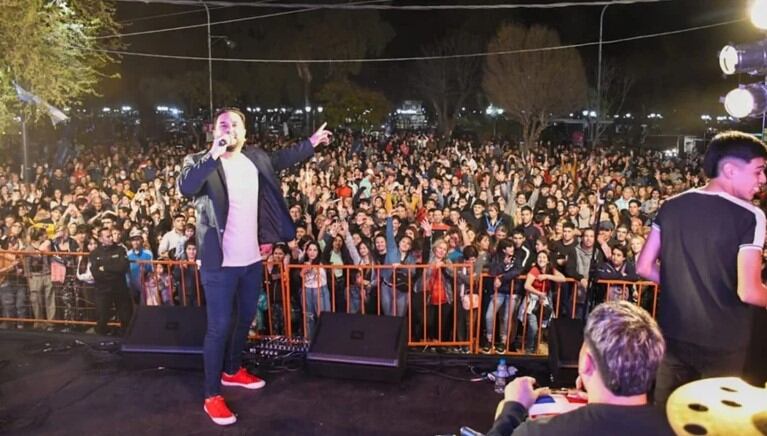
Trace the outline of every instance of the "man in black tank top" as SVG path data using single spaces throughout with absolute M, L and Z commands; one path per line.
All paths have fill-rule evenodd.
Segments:
M 659 210 L 648 239 L 638 259 L 637 271 L 641 276 L 660 284 L 658 322 L 667 342 L 667 350 L 658 372 L 655 393 L 655 404 L 663 405 L 674 389 L 688 382 L 702 378 L 741 375 L 751 334 L 753 310 L 767 306 L 767 289 L 761 282 L 762 250 L 765 240 L 765 214 L 750 202 L 767 180 L 764 173 L 767 146 L 755 137 L 739 132 L 725 132 L 716 136 L 710 143 L 703 162 L 703 170 L 710 181 L 704 188 L 689 190 L 667 200 Z

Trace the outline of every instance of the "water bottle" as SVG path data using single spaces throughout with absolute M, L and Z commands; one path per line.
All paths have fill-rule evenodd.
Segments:
M 495 373 L 495 392 L 500 394 L 504 394 L 508 372 L 506 362 L 504 358 L 500 358 L 497 369 Z

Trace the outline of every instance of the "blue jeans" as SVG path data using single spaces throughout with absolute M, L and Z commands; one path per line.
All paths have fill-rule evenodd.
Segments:
M 350 285 L 350 313 L 360 313 L 361 309 L 361 293 L 359 285 Z
M 26 291 L 25 287 L 10 283 L 7 279 L 3 284 L 0 284 L 0 303 L 2 306 L 2 316 L 6 318 L 27 318 Z
M 390 286 L 382 282 L 381 285 L 381 304 L 383 313 L 388 316 L 405 316 L 408 308 L 408 293 L 395 290 Z M 394 301 L 393 293 L 396 293 L 396 309 L 393 305 L 393 299 Z
M 205 398 L 220 394 L 220 382 L 222 370 L 231 375 L 238 371 L 241 365 L 241 357 L 250 327 L 257 310 L 257 303 L 263 282 L 263 264 L 260 262 L 242 267 L 223 267 L 218 270 L 201 270 L 201 279 L 206 297 L 207 329 L 204 341 Z
M 485 316 L 486 330 L 486 336 L 489 343 L 492 342 L 495 323 L 495 318 L 499 310 L 503 307 L 501 322 L 500 342 L 506 343 L 507 333 L 509 333 L 511 328 L 509 324 L 512 319 L 511 315 L 514 311 L 518 303 L 518 299 L 516 295 L 500 293 L 489 294 L 490 297 Z
M 306 322 L 305 326 L 306 332 L 306 338 L 311 339 L 314 331 L 314 327 L 321 312 L 331 310 L 330 294 L 327 286 L 323 286 L 320 288 L 312 288 L 308 287 L 304 289 L 305 295 L 305 312 Z

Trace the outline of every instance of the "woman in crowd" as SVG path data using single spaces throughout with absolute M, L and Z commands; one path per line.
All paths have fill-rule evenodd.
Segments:
M 371 298 L 374 288 L 374 279 L 378 274 L 374 271 L 373 267 L 376 263 L 373 258 L 369 244 L 366 240 L 362 239 L 356 245 L 352 236 L 350 235 L 348 223 L 343 222 L 341 230 L 347 250 L 352 260 L 353 264 L 359 266 L 350 276 L 351 285 L 350 290 L 350 311 L 353 313 L 377 313 L 377 306 L 375 298 Z
M 344 238 L 340 233 L 340 224 L 334 224 L 334 228 L 331 235 L 332 239 L 330 244 L 326 244 L 321 256 L 320 263 L 324 265 L 352 265 L 353 261 L 345 245 Z M 331 295 L 331 310 L 335 312 L 349 312 L 349 307 L 347 301 L 347 296 L 348 270 L 344 268 L 335 268 L 329 270 L 331 277 L 329 284 Z M 342 222 L 346 225 L 346 220 Z
M 301 262 L 304 267 L 300 270 L 300 274 L 302 281 L 301 287 L 303 296 L 302 301 L 304 317 L 305 318 L 304 327 L 307 338 L 311 338 L 313 334 L 315 324 L 322 311 L 331 311 L 331 306 L 328 285 L 327 271 L 320 266 L 320 247 L 318 243 L 312 240 L 307 243 L 304 248 L 304 254 Z
M 285 327 L 285 309 L 282 288 L 283 279 L 287 274 L 287 268 L 290 258 L 288 247 L 283 243 L 278 243 L 273 246 L 270 254 L 266 259 L 264 272 L 266 285 L 264 288 L 264 299 L 267 307 L 261 310 L 262 304 L 259 304 L 259 309 L 260 319 L 265 321 L 257 322 L 256 332 L 263 333 L 283 335 L 287 334 Z M 291 309 L 295 309 L 295 314 L 291 313 L 292 316 L 300 316 L 299 304 L 294 304 L 291 301 Z
M 452 263 L 447 256 L 448 250 L 448 243 L 443 239 L 438 239 L 432 243 L 431 255 L 423 275 L 423 292 L 427 302 L 427 314 L 428 340 L 452 341 L 451 333 L 452 329 L 452 306 L 455 298 L 453 278 L 456 274 L 452 267 Z
M 74 256 L 64 254 L 52 256 L 51 261 L 52 283 L 54 287 L 54 292 L 60 296 L 63 308 L 62 319 L 66 321 L 77 321 L 77 315 L 78 292 L 76 280 L 76 262 Z M 67 227 L 63 225 L 57 225 L 55 231 L 55 236 L 52 242 L 52 251 L 56 252 L 67 253 L 80 251 L 78 245 L 73 239 L 69 237 L 69 232 Z M 61 332 L 67 332 L 72 330 L 71 325 L 66 325 Z
M 97 240 L 90 236 L 87 236 L 82 251 L 87 255 L 78 256 L 77 261 L 77 278 L 79 282 L 79 286 L 82 291 L 83 305 L 88 309 L 83 311 L 82 319 L 89 321 L 95 321 L 95 298 L 94 294 L 95 290 L 94 286 L 95 282 L 91 270 L 91 263 L 88 254 L 98 246 Z
M 606 212 L 607 216 L 605 219 L 611 222 L 615 228 L 621 224 L 622 218 L 619 210 L 616 204 L 611 202 L 606 205 Z
M 526 331 L 525 349 L 527 353 L 535 353 L 537 349 L 536 341 L 538 333 L 539 320 L 543 322 L 540 324 L 544 327 L 551 314 L 552 303 L 549 296 L 552 289 L 552 282 L 561 283 L 566 281 L 566 277 L 551 264 L 548 251 L 539 251 L 535 263 L 527 275 L 524 287 L 527 294 L 521 307 L 518 319 L 523 322 L 526 318 Z
M 482 349 L 482 353 L 490 353 L 494 345 L 497 353 L 504 353 L 507 347 L 509 334 L 513 334 L 512 327 L 513 312 L 515 305 L 515 298 L 513 286 L 515 280 L 523 271 L 522 259 L 514 259 L 515 248 L 511 240 L 505 239 L 498 242 L 496 253 L 490 259 L 489 271 L 492 278 L 492 290 L 487 296 L 488 302 L 485 311 L 485 334 L 486 342 Z M 500 310 L 501 321 L 498 333 L 495 333 L 496 319 Z
M 408 294 L 417 279 L 415 268 L 401 267 L 393 270 L 383 270 L 381 276 L 380 298 L 384 314 L 391 316 L 405 316 L 408 309 Z M 413 241 L 405 235 L 397 242 L 393 225 L 393 218 L 390 213 L 386 222 L 386 252 L 385 265 L 397 266 L 402 265 L 413 265 L 417 262 L 411 252 Z

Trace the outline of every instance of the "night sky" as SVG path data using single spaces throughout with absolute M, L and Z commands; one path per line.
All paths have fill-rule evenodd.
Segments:
M 698 109 L 701 113 L 725 114 L 717 98 L 736 86 L 739 80 L 745 83 L 756 81 L 750 77 L 722 77 L 716 55 L 724 44 L 756 41 L 762 36 L 747 19 L 747 0 L 673 0 L 655 4 L 611 5 L 605 15 L 604 40 L 669 31 L 739 19 L 746 19 L 734 24 L 680 34 L 604 46 L 603 56 L 614 59 L 637 79 L 624 110 L 648 113 Z M 600 6 L 580 6 L 557 9 L 536 10 L 448 11 L 381 11 L 379 16 L 393 28 L 394 36 L 378 57 L 419 56 L 421 44 L 433 42 L 458 29 L 463 29 L 485 44 L 502 22 L 543 24 L 557 29 L 564 44 L 598 41 Z M 201 23 L 205 23 L 205 12 L 197 7 L 200 12 L 131 21 L 139 18 L 195 10 L 188 6 L 118 2 L 118 19 L 126 24 L 123 33 Z M 131 85 L 143 75 L 196 69 L 207 70 L 207 62 L 150 59 L 125 56 L 119 69 L 124 79 L 105 84 L 104 101 L 118 103 L 127 99 L 135 92 Z M 131 51 L 200 56 L 207 56 L 205 27 L 166 33 L 126 38 Z M 402 79 L 412 72 L 413 62 L 366 64 L 354 81 L 382 91 L 395 103 L 407 98 L 418 98 Z M 212 22 L 285 10 L 240 7 L 230 7 L 212 10 Z M 589 77 L 595 83 L 597 51 L 596 46 L 580 49 Z M 213 26 L 213 34 L 237 35 L 247 31 L 252 22 Z M 240 47 L 230 52 L 217 48 L 213 56 L 246 57 Z M 230 64 L 225 66 L 213 65 L 218 72 L 243 68 L 243 64 Z M 269 19 L 258 20 L 258 25 L 269 31 Z M 430 2 L 408 2 L 396 1 L 392 4 L 426 4 Z M 478 3 L 464 0 L 452 2 L 457 4 Z M 337 14 L 356 14 L 356 11 L 338 11 Z M 252 83 L 237 83 L 236 86 L 257 86 Z

